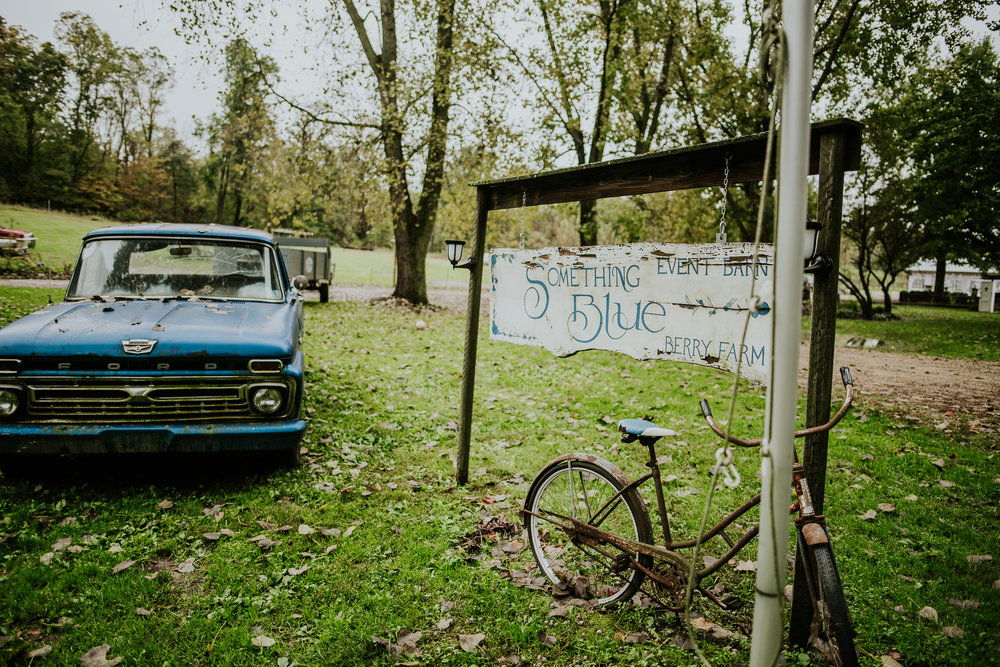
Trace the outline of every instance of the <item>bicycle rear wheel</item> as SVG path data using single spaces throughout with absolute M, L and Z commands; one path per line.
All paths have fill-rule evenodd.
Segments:
M 858 663 L 856 648 L 854 642 L 854 631 L 835 560 L 830 542 L 808 545 L 800 538 L 800 545 L 804 545 L 808 556 L 809 579 L 814 606 L 815 617 L 818 621 L 818 630 L 822 630 L 828 651 L 824 651 L 833 662 L 840 667 L 856 667 Z
M 576 596 L 593 598 L 598 604 L 613 606 L 630 599 L 641 586 L 645 573 L 630 567 L 630 557 L 649 567 L 652 558 L 633 552 L 624 552 L 612 545 L 564 530 L 570 518 L 587 523 L 615 535 L 642 542 L 650 542 L 651 529 L 648 514 L 635 488 L 615 498 L 627 483 L 623 474 L 609 462 L 593 458 L 563 457 L 552 462 L 537 475 L 526 497 L 524 518 L 529 544 L 537 564 L 549 581 L 556 585 L 564 584 L 572 588 Z M 612 504 L 610 511 L 601 511 L 610 500 Z

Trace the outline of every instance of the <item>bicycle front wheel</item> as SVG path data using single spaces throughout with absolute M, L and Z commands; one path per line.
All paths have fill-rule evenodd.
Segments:
M 812 592 L 816 616 L 828 647 L 828 655 L 838 667 L 856 667 L 858 663 L 856 648 L 854 642 L 854 631 L 831 545 L 828 542 L 807 546 Z
M 614 535 L 642 542 L 650 542 L 651 529 L 648 514 L 635 488 L 622 494 L 624 475 L 609 462 L 598 459 L 594 462 L 573 457 L 562 457 L 549 464 L 533 481 L 525 502 L 524 520 L 529 544 L 538 566 L 551 583 L 569 585 L 577 596 L 593 598 L 598 604 L 613 606 L 630 599 L 640 587 L 645 575 L 631 565 L 633 558 L 648 568 L 652 558 L 634 552 L 625 552 L 603 541 L 565 530 L 573 519 L 589 524 Z

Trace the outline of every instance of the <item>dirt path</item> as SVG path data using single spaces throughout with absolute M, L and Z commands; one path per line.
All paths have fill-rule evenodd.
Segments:
M 923 419 L 933 420 L 937 424 L 945 423 L 951 415 L 966 415 L 972 418 L 971 427 L 983 432 L 1000 432 L 1000 363 L 935 357 L 838 347 L 835 352 L 835 366 L 850 366 L 860 396 L 879 396 L 887 402 Z M 808 353 L 808 345 L 800 347 L 799 364 L 800 384 L 805 384 Z M 835 380 L 839 384 L 839 374 Z
M 837 367 L 845 365 L 850 367 L 862 402 L 868 397 L 878 397 L 883 401 L 922 419 L 941 424 L 953 415 L 966 415 L 972 419 L 971 427 L 984 432 L 1000 432 L 1000 362 L 986 362 L 963 359 L 953 359 L 848 348 L 836 348 L 835 363 Z M 330 289 L 330 299 L 336 301 L 365 301 L 391 296 L 391 288 L 364 286 L 334 286 Z M 431 303 L 451 310 L 464 311 L 467 298 L 467 289 L 437 289 L 431 288 L 428 293 Z M 45 287 L 65 285 L 65 281 L 0 280 L 0 286 L 16 285 Z M 808 354 L 808 346 L 803 344 L 799 352 L 800 385 L 805 386 Z M 488 296 L 484 293 L 483 312 L 488 308 Z M 315 292 L 306 294 L 311 301 L 318 298 Z M 835 374 L 835 382 L 839 383 L 839 374 Z

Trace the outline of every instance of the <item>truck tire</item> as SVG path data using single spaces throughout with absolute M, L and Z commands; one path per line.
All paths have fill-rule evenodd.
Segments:
M 329 283 L 323 283 L 318 286 L 320 302 L 325 303 L 329 301 Z

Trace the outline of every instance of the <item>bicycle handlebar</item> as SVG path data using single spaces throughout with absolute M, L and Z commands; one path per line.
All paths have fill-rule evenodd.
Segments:
M 841 420 L 853 402 L 853 380 L 849 368 L 843 365 L 840 371 L 845 390 L 845 398 L 843 404 L 831 420 L 824 424 L 795 431 L 794 437 L 798 438 L 829 430 Z M 701 399 L 700 403 L 701 411 L 709 426 L 717 435 L 734 444 L 745 447 L 755 447 L 761 445 L 763 439 L 745 440 L 727 433 L 718 426 L 714 420 L 711 409 L 706 399 Z

